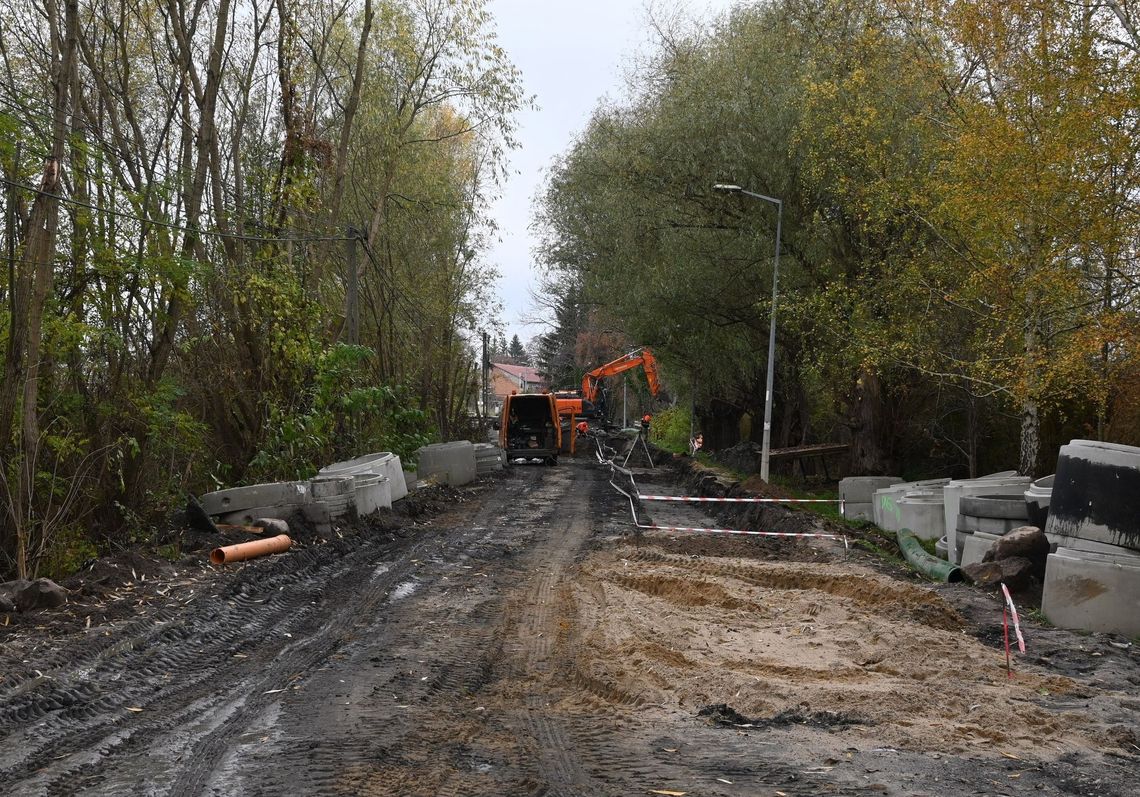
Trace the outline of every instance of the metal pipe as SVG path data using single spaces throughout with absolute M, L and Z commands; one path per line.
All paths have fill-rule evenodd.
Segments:
M 251 559 L 270 554 L 283 552 L 289 549 L 291 545 L 291 540 L 289 536 L 283 534 L 270 538 L 216 548 L 210 553 L 210 559 L 213 564 L 218 565 Z

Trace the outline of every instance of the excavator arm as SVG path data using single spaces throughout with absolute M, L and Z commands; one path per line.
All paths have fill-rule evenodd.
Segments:
M 659 391 L 659 384 L 657 364 L 652 352 L 647 348 L 640 348 L 588 372 L 583 377 L 581 393 L 583 398 L 592 402 L 597 402 L 601 380 L 609 376 L 615 375 L 640 366 L 644 368 L 651 394 L 656 397 Z

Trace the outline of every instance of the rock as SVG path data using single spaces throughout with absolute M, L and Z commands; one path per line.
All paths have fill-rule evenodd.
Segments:
M 285 520 L 274 518 L 259 518 L 253 521 L 252 525 L 263 530 L 267 534 L 271 534 L 275 535 L 282 534 L 289 534 L 289 525 Z
M 1036 567 L 1034 562 L 1024 557 L 1011 557 L 996 561 L 986 561 L 970 564 L 962 568 L 963 572 L 971 582 L 983 588 L 996 590 L 1003 581 L 1012 593 L 1024 590 L 1032 584 L 1036 578 Z
M 17 579 L 8 582 L 0 583 L 0 599 L 6 599 L 10 604 L 15 605 L 17 595 L 24 589 L 29 586 L 31 582 L 21 579 Z
M 32 582 L 22 589 L 16 597 L 17 608 L 21 611 L 40 608 L 53 608 L 64 604 L 67 599 L 67 591 L 50 579 L 42 578 Z
M 997 584 L 1001 581 L 1002 569 L 996 562 L 976 562 L 962 566 L 962 572 L 970 582 L 985 588 L 997 588 Z
M 1011 531 L 997 540 L 983 558 L 983 562 L 998 561 L 1018 557 L 1030 560 L 1034 566 L 1034 574 L 1039 580 L 1044 581 L 1047 558 L 1050 552 L 1050 544 L 1043 531 L 1035 526 L 1022 526 Z
M 15 603 L 6 595 L 0 593 L 0 613 L 11 613 L 16 611 Z
M 1037 580 L 1037 566 L 1033 561 L 1024 557 L 1014 556 L 1002 559 L 998 562 L 1002 570 L 1002 580 L 1012 592 L 1020 592 L 1030 587 Z

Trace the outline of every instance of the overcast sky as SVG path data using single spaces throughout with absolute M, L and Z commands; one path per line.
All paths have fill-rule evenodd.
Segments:
M 532 268 L 535 241 L 530 230 L 532 200 L 543 183 L 545 171 L 555 156 L 565 151 L 575 134 L 583 128 L 602 97 L 621 98 L 624 70 L 638 51 L 644 51 L 648 40 L 646 4 L 640 0 L 491 0 L 489 7 L 496 19 L 499 42 L 522 73 L 527 93 L 535 96 L 538 109 L 520 114 L 517 138 L 522 146 L 509 154 L 511 175 L 493 209 L 500 239 L 488 256 L 501 272 L 498 294 L 503 304 L 507 338 L 516 333 L 524 343 L 544 330 L 536 325 L 524 326 L 523 318 L 532 314 L 531 287 L 537 284 L 538 272 Z M 686 9 L 694 18 L 707 18 L 735 5 L 738 0 L 675 0 L 674 5 Z

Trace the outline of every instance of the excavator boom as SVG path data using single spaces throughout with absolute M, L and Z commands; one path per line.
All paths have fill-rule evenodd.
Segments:
M 659 381 L 656 361 L 651 351 L 644 347 L 627 354 L 588 372 L 583 377 L 581 394 L 583 398 L 597 403 L 601 380 L 609 376 L 615 375 L 640 366 L 644 368 L 651 394 L 656 397 L 659 391 Z

